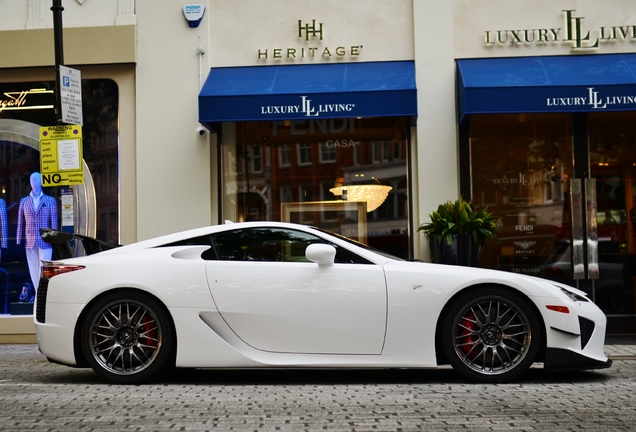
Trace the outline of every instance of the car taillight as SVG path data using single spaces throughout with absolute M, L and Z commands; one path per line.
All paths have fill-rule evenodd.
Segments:
M 49 279 L 53 277 L 58 275 L 75 271 L 80 270 L 85 268 L 85 266 L 79 265 L 74 265 L 52 264 L 45 264 L 42 269 L 42 278 Z

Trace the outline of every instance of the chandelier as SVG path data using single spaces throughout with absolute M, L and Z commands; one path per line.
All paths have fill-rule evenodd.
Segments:
M 371 212 L 379 207 L 386 199 L 392 187 L 379 184 L 357 184 L 355 185 L 341 185 L 330 189 L 330 192 L 337 196 L 341 196 L 343 200 L 355 202 L 367 202 L 367 212 Z

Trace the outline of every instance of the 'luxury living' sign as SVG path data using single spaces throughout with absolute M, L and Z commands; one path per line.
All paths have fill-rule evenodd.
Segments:
M 628 41 L 636 42 L 636 24 L 627 24 L 607 26 L 602 26 L 591 30 L 585 27 L 584 18 L 575 15 L 576 10 L 563 10 L 564 27 L 546 28 L 512 29 L 488 30 L 484 31 L 484 42 L 487 47 L 500 46 L 515 46 L 536 44 L 541 45 L 560 43 L 570 46 L 572 51 L 593 51 L 599 49 L 603 43 L 611 42 L 615 43 Z
M 275 105 L 261 106 L 261 115 L 295 114 L 302 114 L 306 117 L 318 117 L 322 114 L 331 113 L 352 112 L 355 107 L 355 104 L 349 103 L 327 103 L 314 105 L 311 98 L 310 100 L 307 96 L 301 96 L 300 104 L 286 105 Z
M 636 108 L 636 95 L 620 95 L 604 96 L 592 87 L 587 87 L 588 92 L 587 95 L 583 95 L 576 97 L 550 97 L 546 98 L 546 107 L 577 107 L 586 106 L 596 110 L 601 110 L 609 108 L 623 108 L 632 107 Z
M 323 23 L 316 23 L 316 19 L 312 19 L 311 23 L 298 20 L 297 25 L 297 36 L 300 40 L 297 45 L 284 48 L 280 47 L 260 49 L 257 50 L 257 58 L 260 60 L 293 60 L 307 58 L 334 59 L 342 59 L 346 57 L 358 57 L 363 47 L 362 45 L 351 45 L 327 46 L 323 45 Z

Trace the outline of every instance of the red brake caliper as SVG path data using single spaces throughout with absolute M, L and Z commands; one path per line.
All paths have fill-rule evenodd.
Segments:
M 462 321 L 460 334 L 461 338 L 461 348 L 467 355 L 473 349 L 473 345 L 476 340 L 475 336 L 471 334 L 475 327 L 475 317 L 473 313 L 469 312 Z M 472 356 L 476 355 L 474 351 L 471 355 Z
M 156 327 L 151 317 L 146 315 L 143 319 L 144 324 L 142 326 L 144 333 L 145 345 L 153 347 L 157 347 L 157 334 Z

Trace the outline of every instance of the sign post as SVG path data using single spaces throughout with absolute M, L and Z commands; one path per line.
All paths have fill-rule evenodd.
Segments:
M 62 120 L 63 123 L 72 124 L 83 125 L 82 99 L 81 88 L 81 71 L 61 65 L 59 66 L 60 74 L 60 84 L 58 89 L 60 96 Z
M 40 158 L 42 186 L 67 186 L 62 189 L 62 230 L 74 233 L 74 189 L 70 186 L 84 183 L 83 173 L 82 132 L 83 119 L 81 85 L 81 71 L 64 66 L 62 13 L 64 9 L 62 5 L 62 0 L 52 0 L 51 12 L 53 12 L 55 64 L 56 73 L 55 112 L 58 127 L 40 127 Z M 65 126 L 64 123 L 70 123 L 72 126 Z
M 62 13 L 64 9 L 62 5 L 62 0 L 53 0 L 51 10 L 53 13 L 54 35 L 54 50 L 55 58 L 56 84 L 57 90 L 55 94 L 56 97 L 55 102 L 55 109 L 56 119 L 58 124 L 62 124 L 61 115 L 61 96 L 59 90 L 60 84 L 60 65 L 64 64 L 63 41 L 63 34 Z

